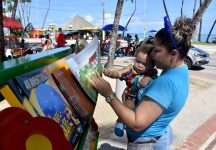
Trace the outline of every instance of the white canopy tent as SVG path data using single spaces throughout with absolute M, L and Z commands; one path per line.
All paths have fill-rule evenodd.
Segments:
M 96 29 L 100 29 L 96 26 L 95 26 L 87 21 L 83 18 L 78 15 L 75 16 L 66 22 L 63 26 L 63 30 L 79 30 L 94 29 L 92 30 Z

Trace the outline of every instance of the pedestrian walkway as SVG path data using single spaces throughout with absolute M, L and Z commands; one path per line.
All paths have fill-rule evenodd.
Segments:
M 178 146 L 175 150 L 216 150 L 216 114 L 210 118 L 203 124 L 190 135 L 184 140 L 182 144 Z

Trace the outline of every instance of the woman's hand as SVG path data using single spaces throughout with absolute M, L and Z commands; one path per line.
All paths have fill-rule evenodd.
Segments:
M 99 73 L 95 73 L 92 77 L 92 80 L 90 81 L 92 86 L 94 87 L 97 92 L 98 90 L 98 94 L 99 92 L 102 96 L 106 97 L 110 96 L 113 92 L 111 87 L 109 83 L 101 77 Z

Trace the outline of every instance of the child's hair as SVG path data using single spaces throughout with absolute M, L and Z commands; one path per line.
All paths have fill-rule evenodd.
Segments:
M 137 56 L 139 52 L 142 52 L 144 54 L 150 54 L 151 53 L 153 49 L 153 45 L 149 44 L 144 44 L 140 45 L 137 49 L 135 53 L 135 58 Z

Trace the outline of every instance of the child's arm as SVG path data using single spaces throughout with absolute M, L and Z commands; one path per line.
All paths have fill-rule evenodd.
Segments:
M 116 70 L 114 70 L 104 69 L 103 74 L 104 72 L 104 75 L 111 78 L 116 78 L 114 79 L 120 78 L 120 72 Z
M 139 88 L 144 87 L 153 79 L 151 77 L 147 76 L 142 76 L 140 82 L 139 80 L 138 87 L 141 87 Z

